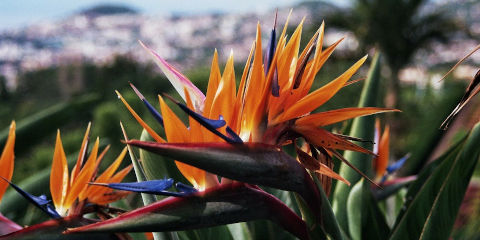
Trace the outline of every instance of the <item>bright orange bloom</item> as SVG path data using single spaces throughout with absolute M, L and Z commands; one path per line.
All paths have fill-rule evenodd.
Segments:
M 0 176 L 4 178 L 9 181 L 11 180 L 13 174 L 14 164 L 14 154 L 15 136 L 15 132 L 16 126 L 15 121 L 12 121 L 11 126 L 10 124 L 9 134 L 1 155 L 0 158 Z M 7 181 L 0 180 L 0 202 L 9 184 Z
M 149 52 L 190 109 L 209 119 L 218 119 L 221 114 L 228 126 L 245 142 L 259 142 L 279 146 L 291 143 L 298 138 L 302 138 L 314 147 L 334 153 L 338 150 L 351 150 L 369 154 L 373 153 L 350 142 L 348 137 L 326 131 L 322 127 L 353 118 L 393 110 L 382 108 L 347 108 L 318 113 L 311 113 L 329 100 L 341 89 L 350 84 L 349 80 L 366 60 L 366 56 L 359 60 L 337 78 L 312 92 L 311 87 L 316 75 L 342 39 L 323 50 L 324 26 L 323 22 L 303 51 L 299 51 L 303 20 L 288 40 L 286 36 L 288 19 L 275 47 L 270 47 L 265 62 L 262 48 L 260 24 L 257 25 L 257 34 L 241 77 L 238 90 L 236 88 L 233 54 L 231 52 L 222 75 L 219 67 L 217 51 L 214 53 L 206 96 L 177 70 L 170 65 L 155 52 L 142 44 Z M 160 105 L 167 142 L 216 142 L 224 140 L 199 124 L 190 117 L 188 128 L 165 103 L 163 98 L 159 96 Z M 217 184 L 216 176 L 190 166 L 176 163 L 181 172 L 198 190 Z M 148 132 L 159 142 L 166 141 L 148 127 L 121 96 L 117 91 L 118 95 L 129 110 Z M 314 166 L 319 168 L 313 170 L 340 179 L 342 177 L 333 174 L 331 170 L 322 169 L 326 165 L 310 163 L 304 166 L 310 169 Z M 226 134 L 226 127 L 218 129 L 221 133 Z M 275 30 L 271 32 L 275 37 Z
M 126 153 L 126 147 L 110 167 L 99 176 L 95 178 L 100 163 L 109 148 L 108 146 L 102 153 L 98 154 L 99 146 L 99 141 L 98 137 L 87 159 L 86 156 L 90 127 L 89 123 L 82 143 L 77 161 L 69 178 L 68 166 L 60 135 L 60 131 L 57 132 L 56 144 L 54 154 L 50 178 L 50 188 L 53 202 L 57 212 L 64 217 L 67 214 L 75 214 L 72 210 L 76 203 L 87 201 L 91 203 L 102 204 L 106 204 L 125 197 L 128 193 L 123 191 L 114 191 L 110 189 L 96 186 L 89 186 L 88 183 L 93 181 L 103 183 L 112 183 L 121 182 L 126 175 L 128 174 L 132 167 L 128 166 L 114 175 Z
M 377 118 L 375 126 L 375 142 L 379 143 L 376 147 L 374 151 L 377 155 L 373 162 L 376 175 L 376 178 L 379 179 L 385 174 L 389 161 L 389 143 L 390 133 L 389 126 L 387 125 L 384 130 L 382 135 L 380 136 L 381 131 L 380 126 L 380 122 Z

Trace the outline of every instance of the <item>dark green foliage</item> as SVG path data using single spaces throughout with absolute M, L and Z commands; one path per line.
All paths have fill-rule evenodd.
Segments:
M 445 158 L 429 177 L 414 196 L 406 211 L 398 220 L 393 231 L 390 239 L 448 239 L 452 229 L 456 216 L 474 169 L 479 159 L 480 151 L 477 144 L 480 140 L 480 125 L 477 124 L 461 147 L 459 154 L 447 154 Z M 421 177 L 419 181 L 424 181 Z M 413 192 L 416 188 L 411 190 Z
M 370 70 L 367 79 L 363 88 L 360 100 L 358 107 L 368 107 L 377 106 L 377 97 L 380 90 L 379 84 L 380 80 L 380 69 L 379 60 L 380 56 L 378 53 L 372 62 Z M 351 188 L 344 184 L 337 184 L 334 193 L 334 197 L 333 208 L 340 226 L 344 229 L 348 229 L 347 206 L 347 199 Z M 374 136 L 374 116 L 366 116 L 364 117 L 356 118 L 353 122 L 351 130 L 349 134 L 351 136 L 367 140 L 373 140 Z M 358 152 L 346 151 L 344 157 L 354 165 L 361 171 L 368 175 L 370 174 L 371 168 L 371 156 Z M 360 178 L 360 175 L 351 168 L 343 164 L 340 166 L 340 174 L 354 185 Z M 360 145 L 368 149 L 373 149 L 370 143 L 361 143 Z

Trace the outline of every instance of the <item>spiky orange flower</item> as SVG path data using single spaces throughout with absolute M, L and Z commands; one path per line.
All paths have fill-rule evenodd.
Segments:
M 341 89 L 350 84 L 349 80 L 363 64 L 368 57 L 363 57 L 337 78 L 312 92 L 311 87 L 316 75 L 342 39 L 323 50 L 324 27 L 323 23 L 308 43 L 303 51 L 299 50 L 303 21 L 300 23 L 290 38 L 286 37 L 287 22 L 276 43 L 275 26 L 272 31 L 272 37 L 266 54 L 262 55 L 261 28 L 257 24 L 257 34 L 241 77 L 238 90 L 236 88 L 233 53 L 228 59 L 222 75 L 218 63 L 218 53 L 214 53 L 206 96 L 182 74 L 163 59 L 154 51 L 141 44 L 151 55 L 190 109 L 208 119 L 218 119 L 221 115 L 228 126 L 217 129 L 224 137 L 203 127 L 189 115 L 189 128 L 177 117 L 159 95 L 159 100 L 167 142 L 210 142 L 229 141 L 228 136 L 237 134 L 243 142 L 259 142 L 279 146 L 292 143 L 296 138 L 303 138 L 312 148 L 321 149 L 320 153 L 338 155 L 337 150 L 349 150 L 372 154 L 372 152 L 349 142 L 353 138 L 329 132 L 321 127 L 356 117 L 394 110 L 382 108 L 347 108 L 317 113 L 311 113 L 329 100 Z M 218 183 L 216 176 L 184 164 L 176 163 L 182 173 L 196 188 L 200 190 Z M 118 96 L 137 120 L 157 142 L 166 142 L 139 117 L 117 91 Z M 325 165 L 302 162 L 307 168 L 338 179 L 343 179 L 329 169 L 323 169 Z M 134 89 L 142 100 L 149 106 L 144 97 Z
M 100 163 L 107 151 L 109 147 L 106 147 L 102 153 L 98 154 L 99 148 L 99 139 L 97 138 L 87 159 L 87 147 L 89 138 L 90 124 L 89 124 L 82 142 L 78 158 L 69 178 L 68 166 L 60 135 L 60 131 L 57 132 L 56 144 L 54 154 L 50 178 L 50 187 L 52 198 L 56 211 L 63 216 L 67 214 L 74 214 L 75 212 L 70 210 L 74 208 L 75 203 L 83 203 L 87 202 L 99 204 L 106 204 L 117 200 L 126 196 L 129 192 L 119 191 L 113 191 L 109 189 L 96 186 L 89 186 L 88 183 L 93 181 L 104 183 L 112 183 L 121 182 L 131 169 L 132 165 L 127 167 L 115 174 L 114 174 L 120 165 L 126 153 L 125 147 L 115 161 L 99 176 L 95 177 Z
M 14 152 L 15 138 L 15 134 L 16 124 L 13 120 L 10 126 L 9 134 L 1 155 L 0 158 L 0 176 L 4 178 L 9 181 L 11 180 L 13 174 L 14 164 Z M 0 202 L 9 184 L 7 181 L 0 180 Z

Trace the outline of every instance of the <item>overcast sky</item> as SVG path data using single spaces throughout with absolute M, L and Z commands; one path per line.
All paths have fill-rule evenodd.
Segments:
M 112 3 L 116 3 L 131 6 L 144 13 L 148 14 L 185 13 L 191 14 L 209 12 L 233 12 L 256 11 L 270 9 L 275 7 L 293 5 L 301 0 L 208 0 L 118 0 L 106 0 L 102 1 L 94 0 L 81 0 L 77 1 L 59 0 L 0 0 L 0 29 L 12 28 L 22 26 L 40 20 L 60 19 L 73 13 L 97 4 Z

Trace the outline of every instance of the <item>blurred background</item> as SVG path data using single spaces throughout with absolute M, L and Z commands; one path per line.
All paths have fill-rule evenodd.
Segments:
M 134 83 L 152 103 L 156 103 L 156 95 L 163 92 L 174 94 L 173 89 L 151 60 L 149 55 L 138 43 L 139 39 L 155 50 L 186 75 L 202 90 L 206 89 L 211 58 L 216 48 L 223 64 L 233 48 L 238 78 L 255 36 L 256 23 L 261 22 L 265 43 L 278 8 L 279 27 L 283 26 L 289 11 L 293 9 L 288 33 L 305 17 L 302 45 L 306 43 L 324 20 L 326 24 L 325 47 L 342 37 L 346 37 L 320 72 L 313 90 L 339 75 L 358 59 L 367 53 L 371 56 L 377 51 L 382 51 L 382 77 L 385 90 L 379 100 L 379 107 L 396 107 L 404 112 L 382 115 L 382 122 L 391 125 L 391 160 L 395 160 L 408 153 L 412 153 L 410 162 L 403 171 L 404 175 L 414 173 L 461 137 L 480 119 L 480 97 L 467 106 L 447 131 L 439 131 L 438 127 L 460 99 L 468 83 L 474 76 L 480 63 L 480 54 L 474 54 L 443 81 L 438 81 L 454 64 L 480 43 L 480 2 L 472 0 L 445 1 L 401 0 L 302 1 L 298 0 L 188 1 L 152 1 L 106 1 L 2 0 L 0 4 L 0 147 L 4 144 L 10 120 L 17 120 L 16 162 L 13 182 L 20 182 L 34 175 L 46 175 L 51 163 L 56 130 L 60 128 L 66 153 L 74 159 L 88 122 L 92 121 L 93 137 L 100 136 L 103 144 L 112 144 L 106 160 L 108 164 L 123 147 L 119 121 L 123 122 L 131 138 L 139 138 L 140 129 L 115 95 L 114 90 L 119 90 L 136 111 L 161 133 L 161 129 L 153 120 L 129 87 L 128 82 Z M 478 183 L 473 179 L 456 225 L 454 237 L 463 238 L 479 237 L 480 211 Z M 320 110 L 356 106 L 362 83 L 344 89 Z M 22 224 L 29 224 L 36 219 L 30 214 L 19 214 L 13 217 Z M 354 78 L 366 77 L 367 65 Z M 347 124 L 333 126 L 339 131 Z M 478 168 L 475 176 L 480 176 Z

